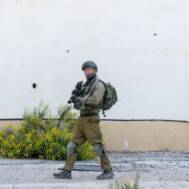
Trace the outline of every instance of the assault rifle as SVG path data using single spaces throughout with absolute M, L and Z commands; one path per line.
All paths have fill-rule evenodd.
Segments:
M 82 95 L 82 91 L 81 88 L 82 90 L 83 81 L 79 81 L 81 82 L 77 82 L 77 83 L 74 90 L 73 89 L 72 94 L 69 100 L 68 101 L 69 104 L 74 103 L 76 103 L 77 97 L 80 97 Z

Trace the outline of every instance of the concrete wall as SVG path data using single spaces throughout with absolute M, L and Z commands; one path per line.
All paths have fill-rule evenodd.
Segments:
M 189 120 L 188 112 L 189 102 L 189 89 L 188 85 L 189 77 L 189 26 L 188 22 L 189 14 L 189 0 L 183 0 L 87 0 L 0 0 L 0 85 L 1 89 L 0 98 L 0 118 L 12 118 L 21 117 L 25 108 L 31 108 L 37 105 L 42 100 L 50 104 L 54 115 L 59 105 L 67 101 L 76 82 L 84 79 L 80 67 L 83 61 L 90 59 L 96 61 L 99 67 L 99 75 L 103 80 L 112 82 L 118 92 L 119 102 L 107 113 L 107 118 L 116 119 L 160 119 Z M 132 151 L 157 150 L 189 150 L 188 143 L 188 124 L 175 122 L 102 122 L 102 128 L 106 144 L 109 150 L 121 151 L 128 150 Z M 37 83 L 37 89 L 32 88 L 33 83 Z
M 106 121 L 102 123 L 102 130 L 104 134 L 104 138 L 105 144 L 108 150 L 113 151 L 163 151 L 167 150 L 174 151 L 189 151 L 189 123 L 176 122 L 152 121 L 130 121 L 122 122 L 124 121 L 116 122 Z
M 3 120 L 5 121 L 0 121 L 0 129 L 2 129 L 3 128 L 11 125 L 12 127 L 12 125 L 17 126 L 20 124 L 20 121 L 13 120 L 15 121 L 9 120 Z
M 178 122 L 158 121 L 101 121 L 101 127 L 103 134 L 105 146 L 107 147 L 107 150 L 112 151 L 122 152 L 131 151 L 133 152 L 138 151 L 162 151 L 166 150 L 173 151 L 189 151 L 189 123 Z M 17 121 L 4 121 L 0 123 L 0 128 L 3 128 L 5 125 L 13 123 L 15 126 L 20 123 Z
M 189 94 L 188 82 L 189 78 L 189 26 L 188 22 L 189 14 L 189 0 L 183 0 L 65 0 L 0 0 L 0 85 L 1 89 L 0 98 L 0 118 L 10 118 L 21 117 L 25 108 L 30 108 L 38 105 L 40 100 L 50 103 L 54 113 L 56 113 L 57 108 L 61 103 L 65 103 L 69 97 L 72 89 L 78 80 L 84 79 L 80 67 L 83 61 L 91 59 L 97 62 L 99 66 L 99 74 L 103 80 L 112 82 L 115 86 L 118 92 L 119 102 L 111 111 L 107 112 L 107 118 L 128 119 L 183 119 L 188 120 Z M 34 81 L 39 86 L 35 89 L 31 88 Z

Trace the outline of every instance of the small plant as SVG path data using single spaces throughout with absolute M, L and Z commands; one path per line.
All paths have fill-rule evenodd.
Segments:
M 10 126 L 0 131 L 0 156 L 10 158 L 36 158 L 54 160 L 65 160 L 66 156 L 66 147 L 68 143 L 71 139 L 73 134 L 72 131 L 76 124 L 76 119 L 77 115 L 71 112 L 71 109 L 63 106 L 60 107 L 59 110 L 60 115 L 59 116 L 61 121 L 58 127 L 56 117 L 50 116 L 50 110 L 48 104 L 40 103 L 38 107 L 32 110 L 28 110 L 24 112 L 23 119 L 22 123 L 18 126 Z M 78 148 L 78 160 L 87 159 L 93 159 L 95 156 L 91 146 L 87 143 L 86 143 Z
M 73 130 L 73 129 L 76 124 L 77 114 L 73 112 L 71 112 L 71 106 L 65 105 L 67 106 L 61 105 L 58 109 L 58 116 L 57 120 L 58 118 L 57 127 L 59 128 L 61 127 L 62 129 L 65 128 L 72 130 Z
M 109 189 L 141 189 L 141 187 L 139 185 L 140 176 L 140 172 L 137 171 L 134 181 L 133 183 L 127 176 L 126 179 L 124 181 L 120 181 L 116 180 L 115 181 L 113 184 L 110 184 Z

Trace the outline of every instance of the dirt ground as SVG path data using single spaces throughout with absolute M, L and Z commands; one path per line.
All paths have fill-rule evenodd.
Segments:
M 16 160 L 0 159 L 0 189 L 37 188 L 42 188 L 49 189 L 47 188 L 66 189 L 108 189 L 110 184 L 115 180 L 101 181 L 96 181 L 95 179 L 96 175 L 100 174 L 100 169 L 97 161 L 81 161 L 76 163 L 75 171 L 73 171 L 72 180 L 57 180 L 53 178 L 52 173 L 57 172 L 57 168 L 62 167 L 64 162 L 60 161 L 29 160 Z M 111 153 L 109 154 L 114 171 L 115 179 L 118 180 L 123 180 L 128 176 L 131 180 L 135 177 L 136 170 L 140 170 L 141 174 L 140 184 L 143 189 L 189 189 L 189 153 L 169 152 L 146 152 L 144 153 Z M 86 169 L 86 171 L 82 170 Z

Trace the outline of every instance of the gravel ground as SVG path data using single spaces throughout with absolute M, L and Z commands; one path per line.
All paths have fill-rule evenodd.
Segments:
M 60 161 L 27 160 L 16 160 L 0 159 L 0 189 L 20 189 L 35 188 L 39 189 L 42 188 L 46 189 L 51 188 L 62 189 L 80 189 L 82 186 L 82 189 L 108 189 L 110 184 L 114 181 L 111 180 L 107 181 L 96 181 L 95 178 L 99 173 L 100 169 L 96 161 L 81 161 L 76 163 L 76 169 L 86 169 L 89 171 L 73 171 L 73 180 L 57 180 L 53 178 L 52 173 L 57 172 L 57 168 L 62 167 L 64 162 Z M 143 189 L 189 189 L 189 153 L 167 152 L 147 152 L 143 153 L 111 153 L 109 154 L 114 170 L 115 175 L 115 179 L 122 180 L 126 177 L 134 178 L 136 170 L 140 170 L 141 174 L 141 178 L 140 183 Z

